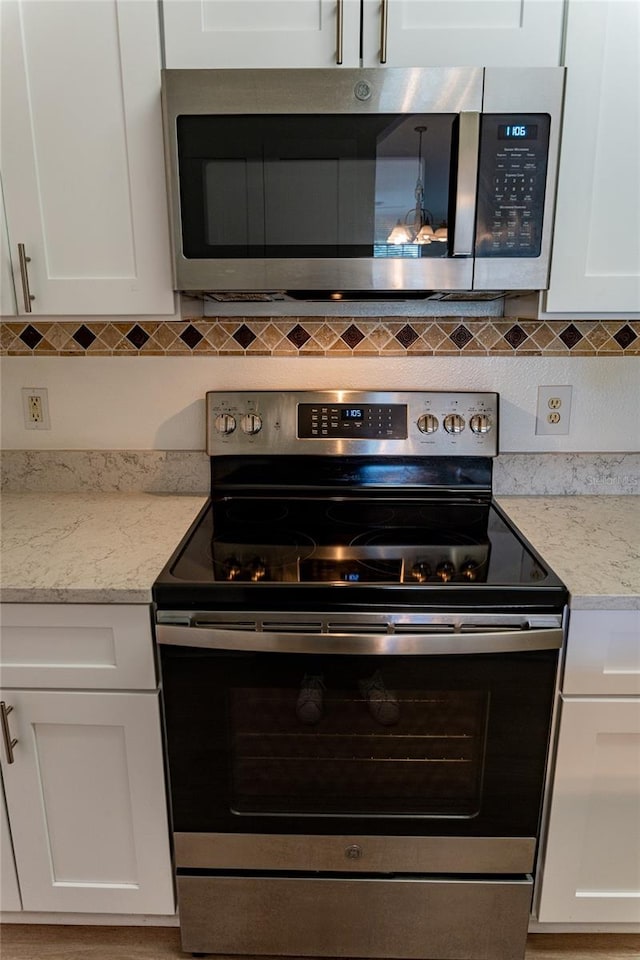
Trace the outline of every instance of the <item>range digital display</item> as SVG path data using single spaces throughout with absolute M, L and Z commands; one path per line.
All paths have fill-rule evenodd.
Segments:
M 362 420 L 364 416 L 364 410 L 361 408 L 346 408 L 341 410 L 341 420 Z

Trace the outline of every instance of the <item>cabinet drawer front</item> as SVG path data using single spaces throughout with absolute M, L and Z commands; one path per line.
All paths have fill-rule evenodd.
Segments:
M 145 606 L 40 604 L 36 605 L 4 604 L 0 611 L 0 664 L 3 686 L 9 688 L 124 689 L 153 689 L 156 685 L 156 677 L 149 608 Z
M 598 611 L 580 610 L 571 613 L 563 689 L 565 694 L 574 695 L 605 694 L 616 695 L 640 695 L 640 610 Z

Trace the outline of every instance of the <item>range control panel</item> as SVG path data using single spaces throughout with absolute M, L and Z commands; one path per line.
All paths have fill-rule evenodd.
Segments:
M 482 116 L 476 237 L 476 255 L 482 257 L 538 257 L 541 251 L 542 231 L 549 143 L 550 117 L 546 114 L 486 114 Z
M 207 424 L 207 451 L 210 456 L 300 454 L 389 456 L 495 456 L 498 451 L 498 394 L 482 392 L 412 391 L 380 392 L 331 390 L 327 391 L 244 391 L 234 392 L 212 391 L 206 394 Z

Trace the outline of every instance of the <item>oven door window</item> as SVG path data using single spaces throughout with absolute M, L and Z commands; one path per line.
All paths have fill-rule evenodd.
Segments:
M 557 656 L 557 652 L 461 657 L 312 657 L 278 654 L 240 654 L 163 647 L 163 681 L 175 830 L 184 831 L 291 832 L 351 832 L 356 818 L 360 829 L 385 830 L 399 834 L 436 834 L 445 831 L 451 835 L 531 835 L 537 828 Z
M 455 115 L 429 115 L 179 116 L 177 123 L 180 180 L 183 254 L 187 259 L 308 258 L 446 257 L 449 210 L 449 184 Z

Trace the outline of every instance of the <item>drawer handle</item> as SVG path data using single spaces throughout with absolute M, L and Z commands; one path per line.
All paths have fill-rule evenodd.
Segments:
M 337 65 L 343 65 L 343 0 L 337 0 L 336 14 L 337 18 L 337 40 L 336 44 L 337 48 L 336 53 L 336 61 Z
M 14 754 L 13 749 L 18 742 L 17 738 L 12 739 L 10 730 L 8 716 L 14 710 L 10 704 L 8 707 L 4 701 L 0 701 L 0 720 L 2 728 L 2 733 L 8 764 L 14 763 Z
M 389 9 L 388 4 L 388 0 L 382 0 L 380 22 L 381 33 L 380 38 L 380 64 L 387 64 L 388 21 Z

